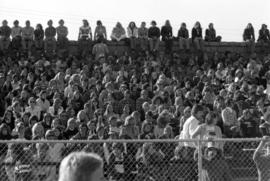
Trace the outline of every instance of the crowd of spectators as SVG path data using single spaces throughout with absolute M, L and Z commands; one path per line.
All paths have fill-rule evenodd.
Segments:
M 216 138 L 252 138 L 270 134 L 270 95 L 270 55 L 253 53 L 248 55 L 242 55 L 236 52 L 213 53 L 172 52 L 172 43 L 175 39 L 172 33 L 172 28 L 168 20 L 160 30 L 152 20 L 149 30 L 144 21 L 139 29 L 134 22 L 130 23 L 127 29 L 127 33 L 119 22 L 113 30 L 111 36 L 112 41 L 124 41 L 129 43 L 131 51 L 119 55 L 109 51 L 106 43 L 107 35 L 105 26 L 99 20 L 93 35 L 87 20 L 83 20 L 83 25 L 79 30 L 79 43 L 80 55 L 73 55 L 63 56 L 56 53 L 51 56 L 46 56 L 48 51 L 56 52 L 57 48 L 68 49 L 68 29 L 64 25 L 64 21 L 60 19 L 58 28 L 53 28 L 53 23 L 50 19 L 45 32 L 39 23 L 34 31 L 28 20 L 25 27 L 21 28 L 18 21 L 14 21 L 14 27 L 9 28 L 7 21 L 3 21 L 3 25 L 0 29 L 1 60 L 0 65 L 0 140 L 7 140 L 89 140 L 120 139 L 170 139 L 195 138 L 199 136 L 207 139 Z M 96 146 L 89 144 L 72 145 L 59 143 L 55 144 L 40 144 L 28 146 L 27 151 L 17 145 L 9 148 L 11 153 L 7 159 L 11 162 L 22 161 L 24 155 L 30 152 L 34 154 L 33 160 L 60 161 L 64 153 L 78 149 L 97 152 L 104 157 L 108 177 L 114 180 L 121 180 L 128 173 L 131 180 L 137 176 L 135 160 L 152 167 L 156 180 L 166 180 L 165 175 L 158 163 L 164 160 L 193 158 L 193 153 L 196 147 L 193 143 L 185 143 L 179 146 L 172 144 L 146 144 L 142 145 L 126 144 L 107 144 Z M 204 41 L 221 41 L 221 37 L 216 35 L 213 23 L 209 24 L 205 38 L 202 37 L 202 29 L 198 21 L 192 30 L 192 37 L 190 41 L 186 23 L 182 24 L 177 36 L 180 51 L 185 46 L 188 51 L 192 45 L 199 50 L 203 50 Z M 47 173 L 30 171 L 28 167 L 16 167 L 15 174 L 6 167 L 6 174 L 9 179 L 22 176 L 20 169 L 27 170 L 23 174 L 33 172 L 40 178 L 45 177 L 56 170 L 45 169 Z M 254 30 L 251 24 L 244 30 L 244 41 L 255 41 Z M 266 25 L 262 25 L 258 41 L 269 42 L 269 32 Z M 0 153 L 0 158 L 5 157 L 8 145 L 1 144 Z M 222 152 L 224 148 L 224 144 L 214 144 L 214 146 L 204 145 L 208 147 L 215 148 Z M 165 44 L 165 52 L 159 51 L 160 35 Z M 91 41 L 93 45 L 91 50 L 83 48 Z M 33 46 L 39 53 L 34 54 Z

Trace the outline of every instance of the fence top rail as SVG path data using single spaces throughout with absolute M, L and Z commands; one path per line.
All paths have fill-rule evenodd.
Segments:
M 0 144 L 3 143 L 29 143 L 27 144 L 36 143 L 81 143 L 118 143 L 116 142 L 121 143 L 172 143 L 191 142 L 207 142 L 211 141 L 220 142 L 245 142 L 256 141 L 260 141 L 263 139 L 261 138 L 224 138 L 222 139 L 205 140 L 201 139 L 154 139 L 150 140 L 150 139 L 143 140 L 135 139 L 131 140 L 121 139 L 113 140 L 109 139 L 105 140 L 47 140 L 43 139 L 39 140 L 23 140 L 19 139 L 9 140 L 0 140 Z

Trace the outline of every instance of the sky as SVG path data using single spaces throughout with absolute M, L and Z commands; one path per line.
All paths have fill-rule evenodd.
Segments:
M 15 19 L 19 20 L 21 26 L 24 26 L 26 20 L 31 20 L 31 25 L 35 27 L 37 23 L 41 23 L 46 28 L 47 22 L 51 18 L 54 22 L 54 26 L 57 26 L 59 19 L 64 19 L 66 25 L 69 29 L 69 33 L 68 38 L 72 40 L 77 40 L 78 36 L 79 28 L 82 24 L 82 19 L 88 19 L 93 32 L 97 20 L 101 20 L 107 29 L 107 33 L 110 37 L 111 32 L 117 21 L 121 22 L 123 27 L 127 28 L 129 21 L 135 21 L 138 27 L 143 20 L 149 25 L 152 20 L 156 20 L 158 27 L 164 25 L 165 20 L 169 19 L 173 28 L 173 34 L 176 36 L 181 23 L 185 21 L 190 31 L 196 21 L 200 21 L 204 32 L 210 22 L 214 23 L 217 34 L 222 36 L 222 41 L 242 41 L 242 34 L 244 29 L 249 22 L 253 24 L 257 38 L 259 29 L 263 23 L 270 25 L 270 0 L 131 0 L 68 0 L 0 0 L 0 22 L 5 19 L 8 20 L 10 27 Z

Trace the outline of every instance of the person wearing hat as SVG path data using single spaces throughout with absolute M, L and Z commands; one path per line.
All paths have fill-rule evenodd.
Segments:
M 253 155 L 253 159 L 256 165 L 258 174 L 258 181 L 263 181 L 270 180 L 269 167 L 270 169 L 270 137 L 268 136 L 264 136 L 262 139 L 262 140 L 259 145 L 255 151 Z

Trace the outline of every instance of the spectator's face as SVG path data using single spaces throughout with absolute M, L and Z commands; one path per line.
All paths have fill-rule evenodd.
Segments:
M 51 21 L 49 21 L 48 24 L 48 26 L 52 26 L 53 22 Z
M 55 118 L 52 122 L 52 128 L 55 128 L 60 125 L 59 121 L 56 119 Z
M 73 121 L 68 122 L 68 129 L 70 130 L 74 130 L 76 126 L 76 125 L 75 121 L 71 120 Z
M 8 22 L 7 24 L 7 21 L 3 21 L 2 25 L 5 26 L 7 26 Z
M 30 27 L 30 22 L 26 22 L 26 26 L 29 27 Z
M 214 158 L 217 154 L 217 150 L 215 149 L 210 149 L 207 153 L 208 160 L 209 158 L 210 160 Z
M 201 121 L 205 120 L 203 118 L 204 112 L 203 111 L 199 111 L 196 115 L 197 119 Z
M 81 135 L 85 136 L 87 133 L 87 128 L 84 126 L 80 126 L 79 130 Z
M 116 127 L 117 125 L 117 119 L 116 118 L 112 118 L 110 122 L 110 126 L 112 127 Z
M 141 26 L 143 29 L 146 25 L 146 23 L 144 22 L 143 23 L 142 21 Z

